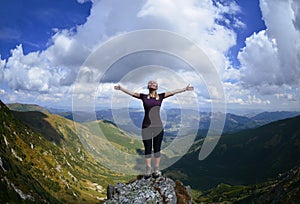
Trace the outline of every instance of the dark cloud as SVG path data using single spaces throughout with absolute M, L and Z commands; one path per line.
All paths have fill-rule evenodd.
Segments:
M 138 69 L 143 68 L 147 69 L 147 72 L 137 72 L 139 76 L 134 76 L 128 80 L 132 82 L 142 79 L 146 78 L 150 75 L 159 75 L 159 66 L 178 72 L 180 70 L 191 70 L 190 66 L 185 62 L 179 58 L 175 56 L 170 54 L 157 51 L 142 51 L 140 52 L 132 53 L 118 60 L 107 70 L 102 79 L 101 82 L 106 83 L 118 83 L 124 76 L 130 72 Z M 154 70 L 153 65 L 157 67 Z

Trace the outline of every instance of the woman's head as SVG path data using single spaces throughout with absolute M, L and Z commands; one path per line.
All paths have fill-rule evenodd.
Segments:
M 158 86 L 158 83 L 156 81 L 152 80 L 151 79 L 148 83 L 148 89 L 151 90 L 157 90 Z
M 157 94 L 158 84 L 156 81 L 152 80 L 148 82 L 148 85 L 149 93 L 147 97 L 149 100 L 150 98 L 150 93 L 153 93 L 154 92 L 156 100 L 159 100 L 159 95 Z

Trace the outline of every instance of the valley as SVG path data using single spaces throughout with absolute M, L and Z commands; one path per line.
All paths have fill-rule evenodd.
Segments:
M 106 187 L 110 184 L 128 181 L 136 177 L 126 173 L 126 169 L 137 168 L 134 162 L 124 165 L 124 174 L 113 171 L 105 165 L 105 159 L 117 168 L 126 158 L 116 156 L 116 150 L 131 155 L 143 155 L 143 146 L 138 133 L 126 126 L 126 121 L 117 125 L 113 121 L 112 115 L 110 110 L 97 111 L 97 121 L 73 121 L 70 112 L 51 113 L 46 109 L 35 105 L 17 104 L 5 104 L 1 102 L 0 107 L 0 146 L 0 185 L 1 189 L 0 196 L 1 203 L 11 202 L 16 203 L 33 203 L 37 201 L 41 203 L 102 203 L 106 198 Z M 289 112 L 263 113 L 249 117 L 236 115 L 228 113 L 226 117 L 224 132 L 214 151 L 203 161 L 198 161 L 198 155 L 210 122 L 210 113 L 200 112 L 201 119 L 200 124 L 194 124 L 191 117 L 192 128 L 199 127 L 194 143 L 186 154 L 163 172 L 166 177 L 181 181 L 192 188 L 193 199 L 195 203 L 227 202 L 232 203 L 258 202 L 273 198 L 290 203 L 300 200 L 299 196 L 300 138 L 300 117 L 298 112 Z M 176 124 L 180 123 L 180 110 L 173 109 L 168 111 L 165 128 L 167 133 L 164 142 L 166 147 L 175 139 L 179 128 Z M 131 109 L 130 118 L 138 129 L 142 116 L 140 110 Z M 167 151 L 162 159 L 175 158 L 176 152 Z M 183 136 L 180 141 L 183 145 L 185 140 Z

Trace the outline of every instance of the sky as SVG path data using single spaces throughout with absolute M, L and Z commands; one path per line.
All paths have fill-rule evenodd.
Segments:
M 115 59 L 115 63 L 103 74 L 103 78 L 96 84 L 90 84 L 96 91 L 90 95 L 84 94 L 84 89 L 89 89 L 88 85 L 81 87 L 81 93 L 74 92 L 78 78 L 84 73 L 84 77 L 92 77 L 94 71 L 83 66 L 85 62 L 108 42 L 112 42 L 119 37 L 136 31 L 153 29 L 171 32 L 192 42 L 203 51 L 215 69 L 222 86 L 222 90 L 216 90 L 217 93 L 224 93 L 226 106 L 230 111 L 247 110 L 270 111 L 287 110 L 300 111 L 300 2 L 296 0 L 142 0 L 54 0 L 0 0 L 0 99 L 6 103 L 27 103 L 56 108 L 71 108 L 75 94 L 80 94 L 85 101 L 94 101 L 97 107 L 112 107 L 114 102 L 121 106 L 135 106 L 138 102 L 121 93 L 116 93 L 112 86 L 119 84 L 135 91 L 146 92 L 146 83 L 151 77 L 159 82 L 159 91 L 168 91 L 184 87 L 188 84 L 192 84 L 196 90 L 192 93 L 185 92 L 167 100 L 167 104 L 171 107 L 180 101 L 188 107 L 194 104 L 188 98 L 192 95 L 196 97 L 200 107 L 209 107 L 213 100 L 217 100 L 214 93 L 206 83 L 205 74 L 197 73 L 184 60 L 170 54 L 154 51 L 131 53 L 120 59 Z M 126 48 L 148 40 L 159 41 L 159 39 L 148 39 L 138 38 L 136 42 L 130 42 L 121 45 Z M 106 50 L 108 58 L 118 51 L 118 43 L 114 49 Z M 182 51 L 192 56 L 198 54 L 183 47 Z M 98 58 L 99 68 L 102 61 Z

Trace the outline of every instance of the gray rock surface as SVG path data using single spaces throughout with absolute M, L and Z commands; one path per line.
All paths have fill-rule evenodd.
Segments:
M 126 184 L 118 183 L 114 186 L 110 185 L 107 188 L 107 199 L 104 204 L 115 204 L 119 203 L 126 204 L 145 204 L 143 203 L 152 204 L 166 204 L 164 203 L 171 204 L 176 204 L 178 200 L 176 193 L 176 186 L 178 182 L 174 182 L 172 179 L 164 177 L 160 177 L 156 179 L 151 178 L 147 179 L 141 178 Z M 183 188 L 187 191 L 188 192 L 187 188 Z M 186 203 L 192 203 L 190 201 Z

